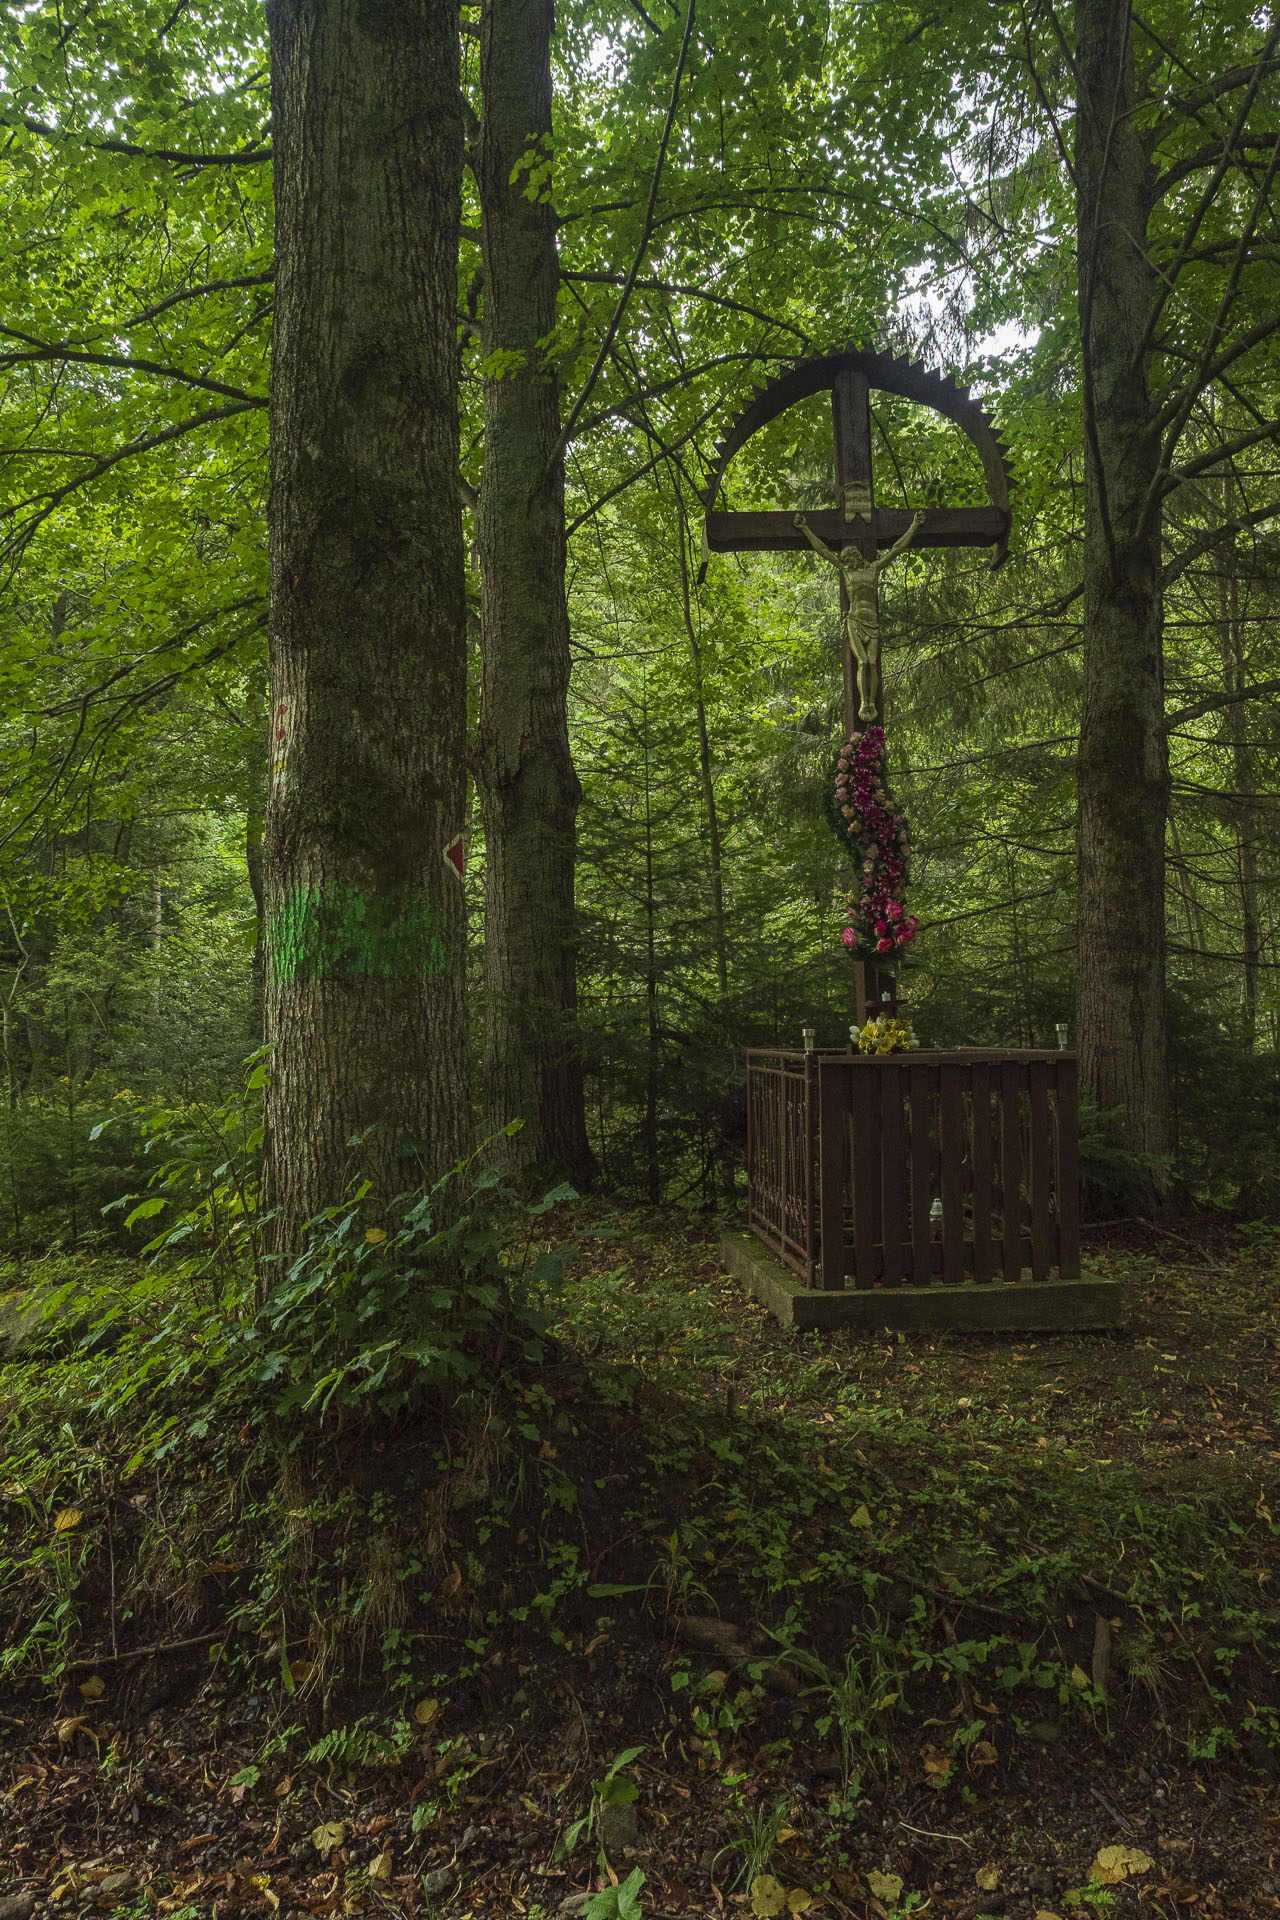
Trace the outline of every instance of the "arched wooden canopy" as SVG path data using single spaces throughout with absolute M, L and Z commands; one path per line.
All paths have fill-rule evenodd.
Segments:
M 729 512 L 715 509 L 729 462 L 754 433 L 795 403 L 827 390 L 832 398 L 837 494 L 835 511 L 805 512 L 809 527 L 835 549 L 852 543 L 869 552 L 897 541 L 911 523 L 912 511 L 877 509 L 872 489 L 870 392 L 886 392 L 928 406 L 960 427 L 979 453 L 990 503 L 981 507 L 928 509 L 914 543 L 916 547 L 991 546 L 993 568 L 1006 557 L 1011 521 L 1009 501 L 1012 477 L 1008 455 L 987 413 L 955 381 L 902 358 L 867 351 L 853 350 L 797 362 L 757 392 L 718 445 L 710 480 L 702 496 L 706 510 L 702 579 L 709 552 L 800 550 L 807 545 L 804 533 L 794 526 L 794 511 Z

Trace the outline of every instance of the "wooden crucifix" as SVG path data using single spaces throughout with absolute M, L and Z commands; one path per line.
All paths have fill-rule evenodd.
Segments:
M 868 352 L 853 351 L 798 362 L 757 393 L 719 445 L 704 499 L 706 510 L 702 580 L 709 552 L 816 550 L 833 563 L 841 576 L 845 738 L 885 713 L 879 655 L 878 576 L 888 559 L 906 548 L 991 547 L 995 567 L 1005 558 L 1010 528 L 1008 458 L 989 418 L 963 388 L 908 361 Z M 870 394 L 888 392 L 928 406 L 956 423 L 970 439 L 982 462 L 989 499 L 982 507 L 887 510 L 876 506 L 873 483 Z M 834 508 L 805 514 L 793 510 L 725 511 L 716 507 L 730 460 L 756 431 L 789 407 L 826 389 L 831 395 L 836 499 Z M 877 1012 L 896 1010 L 896 991 L 890 970 L 862 961 L 857 972 L 858 1025 Z
M 905 360 L 857 351 L 799 362 L 757 394 L 718 447 L 712 476 L 706 492 L 705 552 L 782 551 L 825 548 L 841 574 L 846 738 L 854 731 L 869 705 L 883 719 L 883 690 L 878 657 L 877 577 L 888 551 L 957 546 L 992 547 L 994 566 L 1004 558 L 1010 526 L 1008 461 L 991 421 L 964 389 Z M 890 392 L 931 407 L 961 427 L 981 457 L 990 503 L 976 508 L 885 509 L 876 506 L 873 487 L 870 392 Z M 794 508 L 777 511 L 721 511 L 715 507 L 730 460 L 756 431 L 788 407 L 825 389 L 831 391 L 836 499 L 834 508 L 801 515 Z M 851 645 L 851 627 L 865 634 L 872 660 L 861 664 L 856 630 Z

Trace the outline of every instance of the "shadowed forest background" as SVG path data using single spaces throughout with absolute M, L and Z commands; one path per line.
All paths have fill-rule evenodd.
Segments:
M 885 583 L 886 683 L 895 786 L 912 822 L 921 935 L 905 987 L 926 1044 L 1053 1044 L 1056 1022 L 1077 1034 L 1074 952 L 1083 449 L 1070 185 L 1050 96 L 1070 75 L 1046 18 L 948 36 L 897 37 L 861 12 L 784 21 L 705 13 L 652 208 L 635 173 L 656 138 L 653 86 L 669 55 L 638 9 L 612 20 L 567 8 L 556 45 L 556 172 L 531 149 L 521 187 L 553 213 L 561 266 L 550 367 L 570 394 L 639 259 L 629 303 L 567 444 L 569 740 L 581 791 L 576 864 L 578 1006 L 589 1156 L 604 1190 L 689 1205 L 730 1197 L 743 1148 L 742 1055 L 752 1043 L 842 1040 L 852 1011 L 851 973 L 835 940 L 840 872 L 820 798 L 840 726 L 834 584 L 806 557 L 745 555 L 716 560 L 699 588 L 701 456 L 748 391 L 787 358 L 847 340 L 893 349 L 974 382 L 1015 451 L 1011 559 L 993 576 L 982 555 L 933 553 L 903 562 Z M 170 1101 L 225 1098 L 262 1031 L 261 840 L 268 757 L 263 519 L 272 272 L 270 167 L 258 164 L 267 82 L 256 10 L 186 8 L 162 40 L 147 13 L 98 11 L 91 34 L 35 10 L 11 49 L 5 167 L 5 759 L 3 863 L 3 1230 L 14 1247 L 113 1234 L 100 1208 L 128 1188 L 129 1128 L 98 1123 Z M 1163 543 L 1172 1174 L 1179 1199 L 1265 1217 L 1276 1186 L 1275 544 L 1272 357 L 1263 346 L 1192 396 Z M 1176 96 L 1191 83 L 1174 57 L 1148 84 L 1166 117 L 1161 245 L 1186 277 L 1159 343 L 1174 363 L 1208 293 L 1235 293 L 1228 324 L 1243 333 L 1271 301 L 1271 197 L 1256 201 L 1259 133 L 1208 191 L 1190 163 L 1229 109 Z M 880 395 L 875 456 L 881 498 L 963 501 L 980 478 L 959 434 Z M 810 402 L 811 436 L 789 414 L 734 466 L 735 505 L 829 497 L 824 407 Z M 458 282 L 464 479 L 480 484 L 480 391 L 506 371 L 482 339 L 483 275 L 466 204 Z M 480 1104 L 487 1024 L 483 735 L 468 807 L 469 1002 Z M 147 157 L 172 122 L 189 150 L 223 151 L 246 164 L 190 165 Z M 1125 1167 L 1109 1161 L 1096 1123 L 1098 1198 L 1124 1213 Z M 483 643 L 475 543 L 469 544 L 473 726 Z M 538 1004 L 506 1030 L 515 1049 L 565 1012 Z M 1246 214 L 1257 228 L 1247 274 L 1230 264 Z M 1246 27 L 1215 11 L 1221 61 Z

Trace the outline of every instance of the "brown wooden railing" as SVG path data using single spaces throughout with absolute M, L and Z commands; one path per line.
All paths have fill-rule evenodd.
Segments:
M 748 1165 L 751 1227 L 805 1283 L 829 1289 L 1079 1277 L 1076 1056 L 1067 1052 L 925 1051 L 880 1056 L 841 1052 L 748 1054 Z
M 816 1186 L 817 1066 L 820 1054 L 783 1051 L 750 1051 L 747 1055 L 747 1142 L 749 1225 L 784 1262 L 810 1285 L 814 1284 L 820 1245 Z

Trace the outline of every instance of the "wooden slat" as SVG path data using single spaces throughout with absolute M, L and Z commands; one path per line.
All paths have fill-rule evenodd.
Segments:
M 965 1137 L 963 1099 L 965 1074 L 961 1068 L 952 1068 L 941 1072 L 939 1133 L 940 1155 L 940 1192 L 943 1213 L 942 1230 L 943 1255 L 942 1276 L 944 1284 L 957 1284 L 964 1279 L 964 1157 Z
M 805 1218 L 805 1278 L 808 1285 L 813 1286 L 816 1278 L 819 1231 L 819 1219 L 816 1158 L 814 1148 L 814 1131 L 818 1107 L 818 1062 L 816 1056 L 808 1055 L 805 1062 L 804 1101 L 802 1120 L 803 1128 Z
M 867 1062 L 849 1066 L 848 1077 L 851 1093 L 851 1147 L 853 1178 L 853 1217 L 855 1285 L 864 1286 L 879 1278 L 880 1144 L 878 1139 L 879 1105 L 878 1065 Z
M 710 551 L 799 551 L 809 547 L 803 532 L 794 525 L 794 511 L 747 511 L 731 512 L 715 510 L 706 515 L 706 538 Z M 1007 536 L 1010 516 L 1004 508 L 990 506 L 929 509 L 913 543 L 914 548 L 994 545 Z M 877 509 L 872 519 L 878 547 L 890 546 L 908 530 L 913 515 L 910 511 Z M 849 536 L 842 514 L 828 509 L 805 514 L 808 525 L 833 548 L 844 544 Z
M 819 1172 L 819 1203 L 821 1226 L 821 1281 L 824 1290 L 841 1290 L 846 1285 L 843 1222 L 845 1180 L 844 1119 L 848 1096 L 847 1068 L 841 1073 L 841 1063 L 823 1059 L 818 1074 L 820 1145 Z
M 1051 1208 L 1050 1159 L 1051 1145 L 1051 1124 L 1049 1102 L 1049 1085 L 1053 1069 L 1046 1063 L 1036 1063 L 1027 1068 L 1029 1091 L 1030 1124 L 1031 1263 L 1033 1279 L 1040 1282 L 1048 1279 L 1057 1251 Z
M 903 1106 L 908 1071 L 891 1059 L 876 1070 L 880 1085 L 880 1128 L 882 1167 L 881 1237 L 883 1248 L 883 1277 L 886 1284 L 900 1284 L 907 1269 L 904 1258 L 910 1231 L 907 1210 L 906 1133 Z
M 1022 1202 L 1021 1197 L 1022 1163 L 1019 1095 L 1026 1079 L 1026 1068 L 1015 1063 L 1006 1063 L 999 1070 L 999 1091 L 1001 1103 L 1001 1169 L 1003 1229 L 1003 1268 L 1006 1281 L 1017 1282 L 1021 1279 L 1022 1256 Z
M 936 1153 L 931 1131 L 938 1077 L 937 1069 L 919 1063 L 912 1066 L 910 1081 L 910 1130 L 912 1276 L 915 1285 L 928 1285 L 933 1277 L 930 1252 L 930 1207 L 933 1194 L 932 1178 Z
M 1058 1156 L 1056 1190 L 1059 1230 L 1059 1277 L 1064 1280 L 1078 1278 L 1080 1273 L 1079 1186 L 1077 1076 L 1077 1062 L 1073 1056 L 1061 1056 L 1056 1069 Z
M 749 1220 L 787 1266 L 810 1284 L 841 1288 L 851 1273 L 857 1285 L 927 1283 L 936 1275 L 952 1286 L 963 1277 L 1019 1279 L 1025 1267 L 1043 1284 L 1056 1266 L 1063 1279 L 1079 1277 L 1076 1059 L 1061 1053 L 956 1049 L 947 1053 L 862 1059 L 842 1049 L 806 1056 L 782 1050 L 754 1053 L 749 1064 Z M 998 1259 L 992 1232 L 997 1191 L 1006 1205 L 1008 1230 Z M 941 1241 L 929 1239 L 929 1204 L 936 1193 L 943 1203 Z M 821 1164 L 815 1165 L 821 1107 L 824 1113 Z M 966 1237 L 966 1206 L 972 1207 L 973 1239 Z M 823 1217 L 831 1225 L 818 1262 Z
M 990 1069 L 983 1063 L 972 1068 L 970 1079 L 972 1104 L 973 1270 L 975 1282 L 986 1282 L 992 1278 L 993 1256 L 991 1232 L 991 1207 L 993 1168 L 992 1139 L 992 1108 L 990 1088 Z

